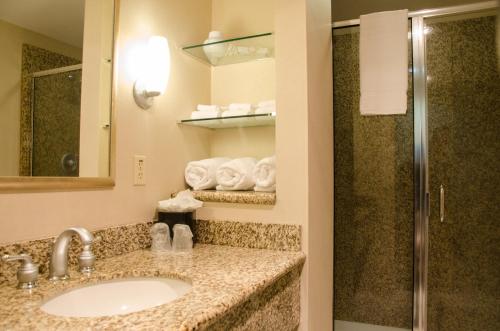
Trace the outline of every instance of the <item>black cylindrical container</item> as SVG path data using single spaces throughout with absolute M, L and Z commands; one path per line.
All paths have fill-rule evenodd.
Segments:
M 170 235 L 173 239 L 173 228 L 175 224 L 185 224 L 189 226 L 194 236 L 194 231 L 193 212 L 162 212 L 158 211 L 158 221 L 156 222 L 161 222 L 166 223 L 169 227 Z

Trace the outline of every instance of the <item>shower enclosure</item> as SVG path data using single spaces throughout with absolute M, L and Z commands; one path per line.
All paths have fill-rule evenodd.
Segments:
M 78 64 L 34 73 L 32 74 L 31 101 L 32 136 L 31 143 L 31 176 L 65 176 L 70 177 L 79 175 L 78 162 L 80 131 L 80 110 L 82 65 Z
M 334 314 L 336 331 L 361 331 L 418 330 L 443 331 L 500 330 L 500 283 L 499 278 L 500 248 L 500 79 L 495 40 L 496 22 L 496 1 L 409 13 L 409 84 L 407 113 L 403 115 L 364 117 L 359 112 L 359 21 L 355 20 L 335 23 L 333 31 L 334 73 L 335 192 L 334 245 Z

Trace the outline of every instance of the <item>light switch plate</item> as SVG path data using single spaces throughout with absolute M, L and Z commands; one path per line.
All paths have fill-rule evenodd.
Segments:
M 146 156 L 142 155 L 134 155 L 134 185 L 139 186 L 141 186 L 146 185 L 145 176 L 145 164 Z

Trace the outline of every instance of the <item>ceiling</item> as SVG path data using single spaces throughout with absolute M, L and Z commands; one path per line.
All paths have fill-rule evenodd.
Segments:
M 359 18 L 360 15 L 376 12 L 403 9 L 407 9 L 410 11 L 460 5 L 485 1 L 486 0 L 403 0 L 336 0 L 332 0 L 332 21 L 337 21 L 355 19 Z
M 0 0 L 0 19 L 8 22 L 36 32 L 77 47 L 82 48 L 83 42 L 84 10 L 85 0 Z

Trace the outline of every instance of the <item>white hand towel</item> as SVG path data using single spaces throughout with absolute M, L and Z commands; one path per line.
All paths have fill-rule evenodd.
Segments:
M 259 161 L 256 165 L 253 172 L 253 179 L 255 182 L 254 191 L 275 192 L 276 176 L 276 159 L 275 155 L 270 157 L 267 157 Z
M 220 111 L 220 107 L 217 105 L 208 105 L 198 104 L 197 107 L 197 111 Z
M 196 111 L 192 112 L 190 118 L 193 119 L 199 119 L 212 118 L 216 118 L 220 116 L 220 112 L 218 111 L 210 111 L 206 110 L 208 111 Z
M 374 115 L 405 114 L 407 106 L 408 68 L 408 10 L 399 10 L 395 11 L 383 12 L 360 16 L 360 87 L 361 91 L 360 106 L 361 115 Z
M 254 168 L 258 160 L 249 157 L 232 160 L 220 166 L 216 172 L 217 185 L 216 190 L 249 190 L 253 188 L 255 184 L 252 177 Z
M 252 109 L 252 105 L 249 103 L 230 103 L 228 107 L 229 111 L 235 111 L 239 110 L 246 111 L 250 112 Z
M 199 190 L 212 189 L 217 185 L 216 178 L 216 172 L 219 166 L 229 161 L 231 159 L 219 157 L 221 158 L 215 158 L 207 159 L 196 161 L 192 161 L 187 164 L 185 171 L 185 180 L 187 184 L 195 190 Z

